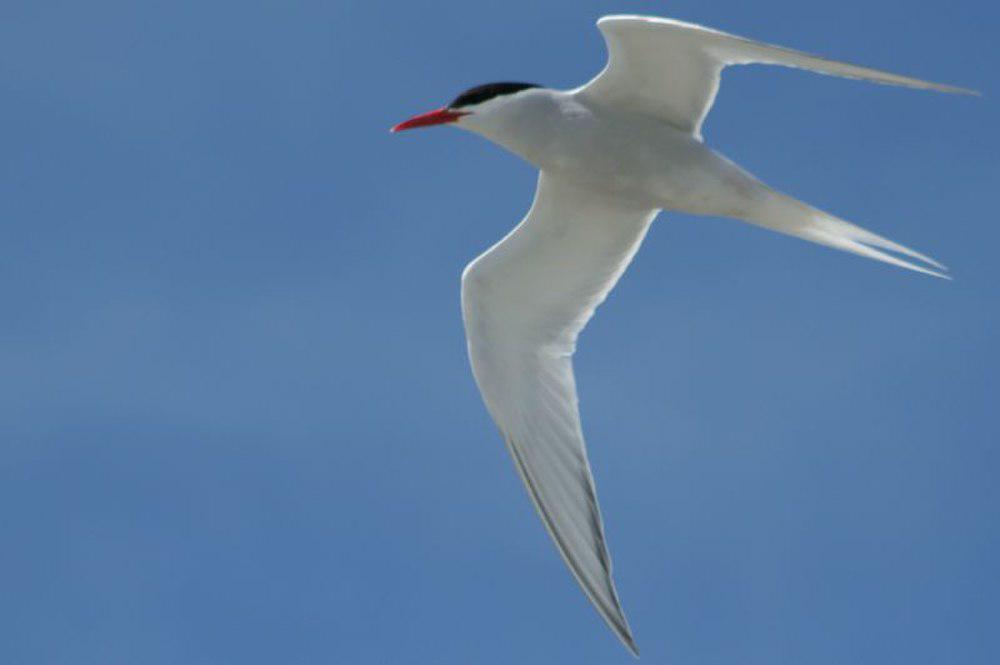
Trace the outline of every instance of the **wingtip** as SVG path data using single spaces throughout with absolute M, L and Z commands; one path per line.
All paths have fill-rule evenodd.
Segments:
M 626 620 L 624 615 L 619 605 L 619 614 L 618 621 L 614 622 L 608 621 L 616 635 L 629 652 L 638 660 L 640 657 L 640 650 L 633 636 L 631 629 Z
M 981 91 L 973 89 L 950 85 L 942 84 L 935 84 L 934 89 L 942 93 L 964 95 L 973 97 L 982 98 L 983 94 Z

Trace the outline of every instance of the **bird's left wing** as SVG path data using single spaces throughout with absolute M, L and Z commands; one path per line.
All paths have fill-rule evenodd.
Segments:
M 666 18 L 634 16 L 605 16 L 597 24 L 607 43 L 609 58 L 606 68 L 578 92 L 600 103 L 612 104 L 664 119 L 671 124 L 700 138 L 702 124 L 717 94 L 722 69 L 728 65 L 760 63 L 793 67 L 830 75 L 943 92 L 977 94 L 970 90 L 939 84 L 837 61 L 740 37 L 698 25 Z
M 567 565 L 599 613 L 633 653 L 638 653 L 611 578 L 611 565 L 580 423 L 572 362 L 577 336 L 629 264 L 657 211 L 638 208 L 596 193 L 593 189 L 543 172 L 539 177 L 535 200 L 526 217 L 510 234 L 466 267 L 462 280 L 462 304 L 472 370 L 487 407 L 498 426 L 538 512 Z

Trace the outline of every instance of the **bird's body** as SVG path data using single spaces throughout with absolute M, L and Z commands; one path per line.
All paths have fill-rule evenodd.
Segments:
M 448 106 L 402 123 L 393 130 L 448 122 L 479 134 L 525 159 L 540 170 L 535 200 L 525 219 L 508 235 L 468 265 L 462 276 L 462 306 L 473 372 L 487 407 L 499 428 L 537 510 L 572 573 L 605 620 L 634 654 L 637 650 L 614 587 L 604 533 L 580 423 L 572 361 L 578 335 L 629 264 L 660 209 L 735 218 L 832 247 L 939 277 L 944 267 L 924 255 L 777 192 L 704 144 L 700 127 L 714 99 L 723 67 L 733 64 L 771 63 L 884 83 L 949 92 L 968 91 L 829 60 L 668 19 L 622 16 L 602 18 L 598 23 L 608 44 L 611 59 L 603 72 L 582 87 L 564 92 L 521 83 L 490 84 L 469 90 Z
M 578 90 L 564 91 L 536 88 L 522 93 L 518 104 L 496 111 L 504 116 L 501 123 L 491 122 L 482 127 L 471 121 L 469 128 L 518 155 L 544 172 L 656 209 L 670 209 L 694 214 L 738 217 L 766 194 L 769 189 L 748 173 L 711 149 L 688 133 L 626 108 L 601 108 Z M 507 131 L 512 126 L 518 127 L 516 132 Z

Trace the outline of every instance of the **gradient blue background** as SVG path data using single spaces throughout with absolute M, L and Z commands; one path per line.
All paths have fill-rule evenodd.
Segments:
M 514 78 L 570 88 L 599 71 L 606 53 L 593 21 L 606 12 L 647 12 L 692 20 L 768 41 L 986 91 L 981 100 L 894 89 L 770 68 L 730 69 L 705 131 L 711 145 L 789 193 L 938 257 L 953 268 L 956 282 L 934 280 L 727 221 L 664 214 L 624 280 L 583 336 L 577 366 L 585 423 L 622 597 L 647 663 L 995 663 L 1000 656 L 998 506 L 1000 264 L 998 258 L 997 8 L 982 0 L 919 7 L 911 2 L 512 2 L 438 3 L 294 2 L 4 2 L 0 18 L 0 662 L 14 665 L 404 663 L 631 663 L 575 586 L 535 516 L 468 372 L 458 301 L 459 271 L 521 217 L 533 194 L 533 169 L 473 136 L 449 129 L 391 136 L 387 127 L 479 83 Z

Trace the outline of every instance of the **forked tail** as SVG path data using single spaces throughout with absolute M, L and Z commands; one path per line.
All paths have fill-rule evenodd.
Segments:
M 946 279 L 951 279 L 945 266 L 930 257 L 812 207 L 802 202 L 772 190 L 767 198 L 748 222 L 817 243 L 915 271 Z M 906 256 L 916 261 L 909 261 L 896 255 Z

